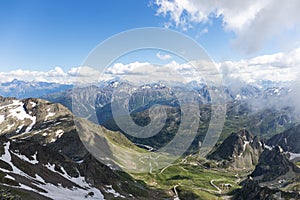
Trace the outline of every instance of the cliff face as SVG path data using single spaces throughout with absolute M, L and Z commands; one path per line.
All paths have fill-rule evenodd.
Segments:
M 270 150 L 266 149 L 261 155 L 259 159 L 259 161 L 255 169 L 251 175 L 252 177 L 256 177 L 257 180 L 267 181 L 271 181 L 283 175 L 284 175 L 290 171 L 294 172 L 299 173 L 300 171 L 295 165 L 295 164 L 290 161 L 289 160 L 283 151 L 281 147 L 277 146 L 276 147 Z
M 249 200 L 247 199 L 264 200 L 283 199 L 298 199 L 300 198 L 300 194 L 295 192 L 294 193 L 286 192 L 282 191 L 278 189 L 269 189 L 271 188 L 265 186 L 263 187 L 259 185 L 258 181 L 255 181 L 251 179 L 247 179 L 243 184 L 243 186 L 241 189 L 237 190 L 235 194 L 232 199 L 235 200 Z
M 234 168 L 238 168 L 242 169 L 247 168 L 253 168 L 257 164 L 259 156 L 263 150 L 263 144 L 257 137 L 252 135 L 249 131 L 245 130 L 240 130 L 239 132 L 233 133 L 223 141 L 223 142 L 213 153 L 208 156 L 209 159 L 212 159 L 223 163 L 224 166 L 229 166 Z
M 300 154 L 300 125 L 293 127 L 281 133 L 274 136 L 265 142 L 270 146 L 279 146 L 285 151 Z
M 242 187 L 241 189 L 236 190 L 235 194 L 233 199 L 258 199 L 262 200 L 277 199 L 299 199 L 300 197 L 299 189 L 300 181 L 300 169 L 292 162 L 288 158 L 286 154 L 281 147 L 277 146 L 270 149 L 265 149 L 263 153 L 260 156 L 259 161 L 255 169 L 249 177 L 249 178 L 241 183 Z

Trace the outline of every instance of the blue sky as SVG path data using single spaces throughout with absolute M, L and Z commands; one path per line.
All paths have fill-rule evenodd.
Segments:
M 300 46 L 300 30 L 299 26 L 300 18 L 298 10 L 300 0 L 290 0 L 285 4 L 276 1 L 266 0 L 242 1 L 226 0 L 222 1 L 212 0 L 208 1 L 202 0 L 91 0 L 53 0 L 49 1 L 31 0 L 1 0 L 0 5 L 0 72 L 8 72 L 19 69 L 33 71 L 50 71 L 59 66 L 65 73 L 72 68 L 80 66 L 91 51 L 100 43 L 113 35 L 130 29 L 146 27 L 164 27 L 181 32 L 195 40 L 204 48 L 212 59 L 217 62 L 248 60 L 256 57 L 270 54 L 292 52 Z M 287 53 L 290 57 L 295 58 L 294 54 Z M 144 63 L 147 59 L 136 60 Z M 281 58 L 283 64 L 289 63 Z M 273 56 L 270 62 L 275 63 Z M 145 54 L 139 54 L 141 58 Z
M 102 1 L 90 0 L 86 1 L 62 0 L 45 1 L 33 0 L 24 1 L 20 0 L 6 0 L 1 1 L 0 12 L 0 53 L 1 57 L 0 62 L 1 69 L 5 71 L 14 69 L 25 68 L 33 70 L 47 70 L 51 69 L 55 66 L 60 66 L 64 68 L 79 66 L 91 50 L 102 41 L 113 35 L 126 30 L 146 26 L 160 26 L 163 20 L 155 16 L 155 11 L 149 7 L 147 1 L 133 0 L 128 1 L 118 0 Z

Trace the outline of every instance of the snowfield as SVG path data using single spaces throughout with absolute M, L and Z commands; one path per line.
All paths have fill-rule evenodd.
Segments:
M 9 186 L 11 187 L 20 188 L 32 191 L 53 199 L 68 200 L 74 200 L 91 199 L 104 200 L 104 196 L 99 189 L 92 187 L 87 183 L 85 181 L 84 177 L 80 176 L 76 178 L 68 175 L 64 168 L 60 169 L 64 172 L 62 174 L 54 170 L 55 165 L 48 164 L 45 167 L 61 176 L 79 186 L 79 187 L 66 188 L 59 184 L 57 186 L 46 182 L 42 177 L 37 174 L 33 178 L 14 165 L 11 161 L 11 152 L 9 148 L 10 146 L 10 142 L 4 143 L 4 154 L 0 158 L 3 161 L 7 163 L 11 166 L 13 170 L 11 171 L 4 169 L 0 168 L 1 171 L 12 174 L 17 174 L 23 176 L 27 179 L 31 181 L 32 184 L 46 191 L 46 193 L 39 191 L 24 184 L 19 183 L 19 186 Z M 36 158 L 37 152 L 32 156 L 33 160 L 29 160 L 25 155 L 14 153 L 13 154 L 17 156 L 21 159 L 32 164 L 39 164 Z M 12 180 L 16 180 L 12 175 L 6 175 L 5 177 Z

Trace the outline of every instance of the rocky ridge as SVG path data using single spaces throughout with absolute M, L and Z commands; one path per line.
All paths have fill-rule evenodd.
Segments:
M 1 188 L 5 187 L 11 190 L 15 193 L 20 193 L 29 195 L 28 199 L 55 199 L 59 198 L 63 199 L 67 196 L 71 199 L 108 199 L 117 198 L 126 199 L 130 198 L 145 199 L 159 195 L 166 195 L 161 191 L 149 188 L 144 184 L 136 181 L 124 172 L 119 171 L 112 166 L 108 167 L 93 157 L 86 149 L 79 136 L 76 128 L 73 114 L 66 108 L 59 104 L 51 103 L 47 101 L 33 98 L 21 100 L 0 97 L 0 115 L 2 119 L 0 122 L 1 131 L 0 146 L 0 170 Z M 106 130 L 105 135 L 101 136 L 102 140 L 109 144 L 112 137 L 117 138 L 125 144 L 131 144 L 126 138 L 119 133 L 113 132 Z M 84 122 L 92 131 L 97 125 L 85 120 Z
M 209 155 L 208 154 L 208 159 L 210 159 L 218 161 L 219 165 L 227 167 L 232 167 L 236 169 L 246 169 L 253 168 L 257 164 L 259 156 L 263 151 L 264 145 L 257 136 L 254 136 L 248 131 L 244 129 L 236 133 L 233 133 L 228 137 Z

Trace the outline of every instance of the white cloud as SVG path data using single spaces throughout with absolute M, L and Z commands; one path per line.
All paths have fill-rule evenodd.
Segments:
M 161 54 L 159 51 L 156 55 L 158 59 L 159 58 L 161 60 L 168 60 L 172 59 L 172 56 L 168 54 Z
M 54 69 L 47 72 L 37 71 L 21 70 L 23 69 L 16 70 L 9 72 L 0 72 L 0 76 L 1 82 L 5 82 L 10 81 L 14 79 L 25 80 L 47 81 L 52 82 L 59 82 L 64 79 L 67 75 L 60 67 L 55 67 Z
M 227 61 L 213 64 L 213 63 L 201 61 L 195 61 L 188 63 L 181 64 L 173 61 L 163 66 L 155 65 L 145 62 L 135 62 L 127 64 L 119 63 L 114 64 L 103 73 L 93 68 L 87 67 L 81 67 L 73 68 L 66 72 L 59 67 L 55 67 L 54 69 L 47 72 L 23 70 L 21 69 L 9 72 L 0 72 L 0 78 L 1 82 L 7 82 L 16 78 L 20 80 L 30 80 L 62 83 L 91 82 L 96 82 L 100 80 L 107 80 L 117 76 L 132 81 L 139 81 L 141 82 L 165 80 L 182 81 L 184 82 L 193 80 L 197 80 L 214 79 L 215 76 L 221 75 L 226 84 L 234 84 L 237 80 L 248 83 L 263 80 L 267 80 L 279 82 L 282 81 L 296 81 L 299 79 L 300 61 L 300 47 L 292 51 L 276 53 L 276 54 L 260 56 L 245 60 L 235 61 Z
M 209 0 L 155 0 L 156 5 L 158 6 L 157 13 L 158 15 L 162 15 L 169 18 L 168 27 L 173 22 L 178 27 L 186 29 L 197 23 L 211 23 L 213 18 L 221 18 L 223 22 L 223 26 L 225 30 L 234 32 L 237 37 L 233 43 L 236 47 L 247 53 L 251 53 L 259 50 L 266 41 L 274 37 L 278 40 L 282 36 L 285 40 L 284 36 L 293 31 L 298 37 L 300 34 L 300 30 L 296 27 L 300 25 L 300 11 L 299 13 L 300 4 L 300 0 L 289 0 L 284 2 L 275 0 L 254 0 L 250 1 L 246 0 Z M 296 41 L 292 38 L 294 45 Z
M 8 82 L 13 80 L 14 79 L 22 80 L 27 81 L 35 81 L 52 82 L 64 84 L 73 84 L 79 82 L 88 82 L 99 81 L 97 80 L 108 78 L 108 76 L 101 75 L 101 73 L 95 69 L 88 67 L 83 67 L 73 68 L 66 72 L 64 72 L 62 68 L 58 67 L 55 67 L 55 68 L 46 72 L 41 71 L 37 71 L 23 70 L 21 69 L 8 72 L 0 72 L 0 78 L 1 82 Z
M 89 66 L 85 66 L 83 67 L 72 68 L 66 73 L 70 76 L 78 77 L 82 77 L 101 76 L 101 72 L 94 68 L 88 67 Z
M 63 71 L 63 69 L 59 67 L 55 67 L 54 69 L 47 72 L 47 74 L 46 72 L 47 76 L 54 77 L 64 77 L 68 75 Z
M 208 33 L 208 29 L 206 28 L 205 28 L 200 32 L 203 34 Z
M 300 60 L 300 47 L 289 52 L 284 52 L 268 55 L 260 56 L 245 60 L 233 61 L 227 61 L 213 64 L 209 62 L 194 61 L 189 63 L 180 64 L 174 61 L 169 63 L 164 66 L 152 65 L 149 63 L 142 63 L 136 62 L 128 64 L 117 63 L 112 68 L 108 70 L 111 75 L 120 75 L 127 78 L 131 78 L 133 80 L 144 79 L 145 81 L 152 80 L 166 79 L 173 80 L 182 80 L 184 79 L 189 81 L 194 79 L 201 80 L 212 78 L 219 75 L 222 76 L 226 84 L 234 84 L 237 80 L 248 83 L 263 80 L 267 80 L 276 82 L 293 81 L 297 80 L 299 78 Z
M 236 61 L 236 62 L 229 61 L 217 64 L 220 72 L 222 73 L 225 81 L 229 83 L 235 79 L 239 79 L 246 82 L 251 82 L 259 80 L 282 81 L 295 81 L 299 79 L 300 61 L 300 47 L 292 51 L 283 53 L 284 52 L 269 55 L 259 56 L 251 59 L 245 60 Z
M 146 62 L 140 63 L 142 62 L 134 62 L 132 63 L 126 64 L 120 63 L 116 63 L 111 67 L 108 68 L 105 73 L 107 74 L 118 75 L 122 75 L 132 73 L 134 73 L 134 71 L 139 69 L 140 68 L 144 68 L 152 64 Z

